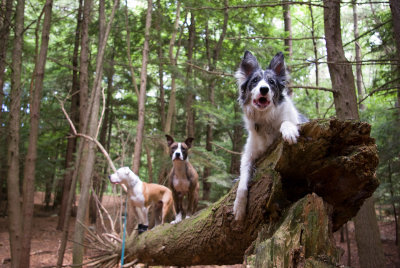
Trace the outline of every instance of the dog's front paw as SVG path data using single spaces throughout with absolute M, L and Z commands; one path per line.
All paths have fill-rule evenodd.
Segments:
M 177 214 L 174 221 L 170 222 L 172 224 L 176 224 L 182 221 L 182 214 L 180 213 L 178 214 Z
M 233 212 L 235 216 L 235 220 L 238 221 L 242 221 L 245 217 L 246 213 L 247 199 L 247 189 L 238 189 L 237 191 L 236 198 L 234 203 Z
M 288 121 L 285 121 L 281 124 L 280 131 L 282 134 L 283 139 L 289 143 L 289 144 L 293 144 L 297 142 L 297 139 L 299 135 L 299 133 L 298 129 L 296 125 Z

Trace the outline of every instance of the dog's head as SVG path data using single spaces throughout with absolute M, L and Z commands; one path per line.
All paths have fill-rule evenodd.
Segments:
M 122 183 L 127 184 L 131 181 L 132 182 L 136 182 L 134 181 L 139 180 L 138 176 L 137 176 L 131 171 L 129 167 L 121 167 L 114 173 L 109 176 L 111 183 L 118 184 Z
M 260 66 L 255 56 L 250 52 L 246 50 L 239 68 L 235 75 L 237 79 L 239 87 L 239 102 L 243 108 L 243 106 L 251 105 L 253 107 L 257 110 L 262 111 L 269 109 L 272 105 L 277 106 L 283 101 L 285 92 L 284 92 L 287 76 L 283 53 L 279 52 L 271 61 L 267 69 L 263 70 Z
M 188 155 L 188 151 L 191 147 L 192 146 L 192 142 L 194 139 L 190 137 L 188 138 L 183 142 L 175 142 L 173 138 L 171 136 L 167 135 L 166 136 L 166 137 L 168 145 L 170 151 L 170 155 L 172 160 L 186 160 Z

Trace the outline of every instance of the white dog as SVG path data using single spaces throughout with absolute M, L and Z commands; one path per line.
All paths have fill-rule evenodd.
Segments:
M 287 94 L 286 85 L 287 75 L 284 60 L 284 55 L 280 52 L 274 57 L 268 67 L 265 71 L 261 69 L 257 60 L 249 51 L 246 51 L 239 68 L 235 75 L 239 86 L 239 102 L 243 110 L 245 126 L 248 132 L 248 137 L 241 160 L 240 173 L 240 181 L 238 187 L 233 209 L 236 220 L 243 220 L 246 214 L 248 186 L 254 161 L 282 134 L 283 139 L 291 144 L 296 143 L 299 135 L 298 124 L 306 121 L 307 119 L 297 111 L 291 99 Z
M 161 219 L 161 223 L 164 223 L 166 217 L 171 210 L 175 216 L 175 211 L 173 198 L 171 190 L 164 186 L 158 184 L 142 182 L 139 177 L 130 170 L 129 167 L 122 167 L 115 173 L 109 176 L 110 181 L 115 184 L 123 184 L 127 186 L 129 199 L 132 205 L 137 208 L 136 212 L 138 213 L 139 221 L 139 233 L 146 231 L 148 227 L 148 212 L 151 205 L 162 207 Z M 157 223 L 158 215 L 156 215 L 156 225 Z

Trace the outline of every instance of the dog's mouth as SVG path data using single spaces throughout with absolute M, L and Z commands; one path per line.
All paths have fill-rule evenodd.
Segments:
M 269 101 L 267 97 L 266 97 L 262 96 L 258 98 L 253 100 L 253 103 L 257 108 L 262 109 L 266 108 L 270 103 L 270 99 Z

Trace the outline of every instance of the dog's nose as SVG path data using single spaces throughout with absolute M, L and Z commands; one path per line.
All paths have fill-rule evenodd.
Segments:
M 178 152 L 175 153 L 176 157 L 180 157 L 180 153 Z
M 269 88 L 265 86 L 263 87 L 261 87 L 260 90 L 261 95 L 264 96 L 269 92 Z

